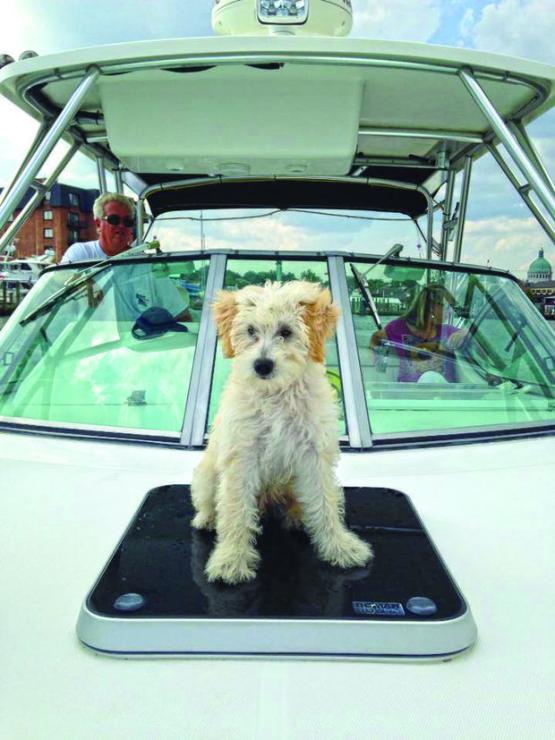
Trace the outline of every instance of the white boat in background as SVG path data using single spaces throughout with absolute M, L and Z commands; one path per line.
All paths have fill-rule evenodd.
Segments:
M 37 281 L 43 270 L 47 265 L 44 261 L 28 259 L 15 259 L 0 263 L 0 281 L 11 284 L 20 283 L 23 287 L 31 288 Z
M 480 155 L 493 156 L 548 236 L 555 240 L 555 188 L 525 128 L 555 104 L 555 67 L 462 49 L 323 36 L 350 28 L 349 1 L 221 0 L 214 7 L 214 27 L 230 36 L 127 43 L 24 59 L 0 69 L 0 93 L 39 122 L 36 139 L 0 200 L 0 250 L 9 243 L 78 150 L 96 159 L 102 191 L 107 170 L 137 194 L 137 247 L 108 261 L 48 267 L 0 332 L 0 427 L 2 604 L 0 634 L 4 673 L 0 730 L 4 737 L 385 738 L 549 738 L 553 725 L 554 658 L 553 615 L 555 436 L 555 337 L 509 272 L 464 264 L 464 225 L 472 165 Z M 182 494 L 202 453 L 229 366 L 219 350 L 209 305 L 218 289 L 300 278 L 327 284 L 342 311 L 336 338 L 327 345 L 326 366 L 341 403 L 339 480 L 349 491 L 349 523 L 365 531 L 376 548 L 376 564 L 362 574 L 320 569 L 297 539 L 289 571 L 265 593 L 258 582 L 235 588 L 205 583 L 201 568 L 212 541 L 189 535 Z M 411 348 L 390 342 L 385 352 L 371 347 L 376 331 L 407 312 L 420 291 L 438 284 L 448 297 L 449 322 L 468 336 L 453 350 L 416 347 L 409 360 L 450 367 L 441 383 L 401 376 Z M 122 309 L 121 293 L 145 274 L 187 303 L 192 319 L 182 331 L 171 322 L 145 330 L 143 317 Z M 379 519 L 377 500 L 399 499 L 404 493 L 423 522 Z M 45 183 L 34 179 L 61 137 L 71 146 Z M 404 587 L 411 567 L 428 590 L 403 599 L 381 595 Z M 451 571 L 452 611 L 435 592 L 435 578 Z M 9 219 L 29 185 L 37 194 L 11 223 Z M 154 530 L 156 496 L 170 535 Z M 419 543 L 426 539 L 432 571 L 418 560 Z M 416 237 L 422 246 L 421 257 L 405 256 Z M 91 285 L 103 290 L 100 303 L 91 300 Z M 183 604 L 194 591 L 195 602 L 183 618 Z
M 42 260 L 24 259 L 14 259 L 0 262 L 0 313 L 10 313 L 37 281 L 41 273 L 48 263 Z

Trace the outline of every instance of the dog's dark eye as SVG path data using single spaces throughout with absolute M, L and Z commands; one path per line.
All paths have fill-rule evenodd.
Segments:
M 249 336 L 255 336 L 256 332 L 255 327 L 251 325 L 249 325 L 247 329 Z
M 285 339 L 289 338 L 292 334 L 292 332 L 290 328 L 286 326 L 282 326 L 278 331 L 278 336 L 283 337 L 281 338 Z

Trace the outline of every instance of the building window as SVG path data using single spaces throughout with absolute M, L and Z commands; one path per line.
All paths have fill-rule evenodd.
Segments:
M 70 243 L 73 243 L 79 240 L 79 231 L 77 230 L 73 230 L 73 229 L 69 231 L 69 235 Z
M 69 225 L 74 227 L 79 225 L 79 214 L 78 214 L 74 212 L 70 212 L 68 215 L 68 223 Z
M 49 228 L 45 228 L 44 231 L 44 237 L 47 238 L 53 238 L 54 234 L 53 229 Z
M 43 216 L 44 220 L 52 220 L 53 218 L 53 214 L 51 210 L 45 210 Z
M 49 191 L 44 194 L 44 198 L 45 202 L 50 202 L 51 196 L 51 192 Z
M 79 207 L 80 204 L 79 200 L 79 196 L 75 193 L 70 191 L 69 196 L 69 201 L 70 205 Z

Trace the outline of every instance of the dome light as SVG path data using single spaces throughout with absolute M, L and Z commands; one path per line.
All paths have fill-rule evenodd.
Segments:
M 300 24 L 306 22 L 308 15 L 308 4 L 309 0 L 258 0 L 257 7 L 258 18 L 261 23 L 282 24 Z
M 351 0 L 213 0 L 212 21 L 213 28 L 216 33 L 227 35 L 292 35 L 315 36 L 346 36 L 352 28 L 352 7 Z

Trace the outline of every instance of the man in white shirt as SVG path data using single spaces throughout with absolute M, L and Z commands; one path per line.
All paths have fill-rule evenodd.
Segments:
M 122 266 L 113 271 L 113 286 L 117 298 L 119 318 L 134 319 L 147 309 L 156 306 L 166 308 L 177 321 L 191 321 L 192 317 L 188 309 L 188 297 L 178 289 L 169 277 L 159 277 L 159 272 L 152 263 L 141 263 Z M 126 251 L 134 240 L 135 206 L 133 199 L 118 193 L 105 193 L 95 200 L 93 207 L 94 219 L 99 238 L 97 241 L 78 242 L 70 246 L 63 256 L 60 265 L 90 260 L 104 260 Z M 96 300 L 102 299 L 102 292 L 97 292 L 95 296 Z
M 60 264 L 72 263 L 77 261 L 106 259 L 126 251 L 130 246 L 134 238 L 135 212 L 133 200 L 119 193 L 105 193 L 95 200 L 93 207 L 93 215 L 99 238 L 95 241 L 85 242 L 78 242 L 69 247 L 63 256 Z

